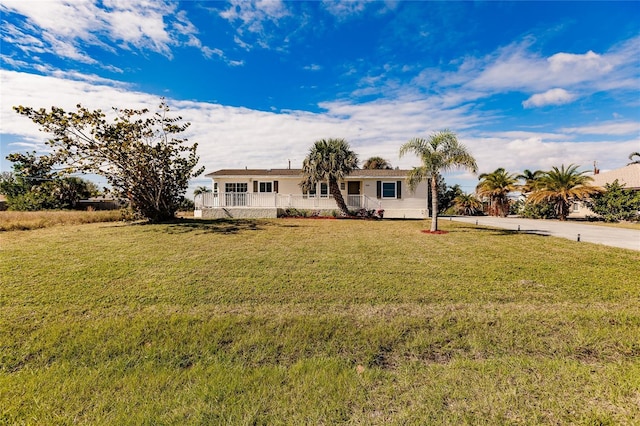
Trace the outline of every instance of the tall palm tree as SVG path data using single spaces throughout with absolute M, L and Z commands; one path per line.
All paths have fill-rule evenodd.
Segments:
M 538 179 L 545 173 L 541 170 L 532 171 L 526 168 L 521 175 L 520 173 L 516 178 L 525 181 L 520 187 L 521 192 L 525 195 L 533 191 L 537 183 Z
M 303 171 L 303 181 L 299 184 L 305 192 L 312 188 L 319 182 L 328 182 L 329 189 L 343 215 L 348 216 L 349 214 L 347 207 L 339 187 L 338 182 L 357 168 L 358 160 L 357 156 L 350 148 L 349 144 L 343 139 L 322 139 L 315 142 L 303 162 L 302 173 Z
M 632 152 L 628 157 L 632 162 L 628 164 L 639 164 L 640 162 L 640 152 Z M 637 160 L 632 159 L 635 157 L 639 157 L 638 158 Z
M 602 192 L 601 188 L 590 185 L 593 178 L 586 175 L 587 171 L 577 172 L 578 166 L 571 164 L 566 169 L 563 164 L 561 168 L 553 167 L 551 171 L 545 172 L 539 179 L 538 184 L 534 190 L 529 196 L 529 201 L 537 204 L 541 203 L 548 202 L 554 205 L 554 209 L 559 219 L 563 221 L 567 219 L 570 207 L 574 201 L 586 199 L 591 195 Z
M 378 156 L 374 156 L 367 159 L 363 165 L 363 169 L 371 170 L 374 169 L 385 169 L 387 170 L 392 169 L 391 164 L 387 160 L 383 158 Z
M 432 203 L 432 218 L 430 231 L 438 231 L 438 179 L 440 173 L 457 168 L 465 168 L 475 173 L 477 169 L 476 161 L 464 145 L 459 143 L 455 134 L 449 130 L 444 130 L 433 134 L 426 139 L 420 138 L 414 138 L 400 147 L 400 157 L 410 152 L 419 157 L 422 164 L 418 167 L 414 167 L 407 176 L 407 182 L 410 189 L 414 190 L 421 181 L 429 180 L 431 185 Z
M 475 215 L 482 208 L 482 204 L 480 200 L 473 194 L 467 194 L 463 193 L 455 197 L 453 201 L 453 206 L 457 214 L 468 215 Z
M 495 216 L 507 217 L 509 209 L 509 201 L 508 194 L 520 188 L 517 184 L 518 180 L 515 174 L 508 173 L 504 168 L 499 168 L 491 173 L 484 173 L 479 176 L 480 181 L 476 188 L 477 194 L 482 197 L 488 197 L 490 201 L 489 214 Z
M 212 192 L 211 189 L 205 186 L 198 186 L 194 191 L 194 196 L 200 195 L 201 194 L 208 193 Z

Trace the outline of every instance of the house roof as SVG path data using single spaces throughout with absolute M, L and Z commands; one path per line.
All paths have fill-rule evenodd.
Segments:
M 213 178 L 232 177 L 302 177 L 302 169 L 221 169 L 205 175 L 207 177 Z M 396 169 L 388 170 L 376 169 L 372 170 L 356 169 L 349 174 L 346 178 L 374 178 L 378 177 L 397 178 L 405 178 L 409 170 L 402 170 Z
M 633 163 L 621 168 L 601 173 L 592 176 L 593 180 L 592 185 L 604 187 L 606 183 L 611 183 L 617 179 L 620 184 L 624 184 L 626 189 L 640 189 L 640 163 Z

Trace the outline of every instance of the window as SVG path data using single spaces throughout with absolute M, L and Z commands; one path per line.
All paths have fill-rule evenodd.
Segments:
M 214 182 L 213 187 L 213 191 L 214 193 L 218 193 L 218 182 Z
M 382 182 L 382 198 L 396 198 L 396 186 L 395 182 Z
M 321 182 L 320 185 L 320 196 L 324 198 L 327 198 L 328 196 L 328 184 L 324 182 Z
M 308 192 L 304 192 L 303 195 L 306 197 L 313 198 L 317 196 L 318 192 L 318 186 L 320 193 L 320 197 L 325 198 L 327 198 L 329 193 L 328 189 L 328 185 L 325 181 L 315 185 L 310 188 Z
M 248 190 L 248 184 L 246 183 L 225 183 L 225 192 L 230 193 L 238 193 L 247 192 Z
M 376 189 L 377 194 L 377 198 L 390 199 L 401 199 L 401 181 L 377 181 Z
M 247 202 L 248 183 L 225 183 L 225 190 L 224 205 L 229 206 L 245 206 Z
M 263 193 L 266 192 L 273 192 L 272 188 L 273 188 L 272 182 L 259 182 L 259 192 Z
M 303 193 L 304 197 L 313 198 L 316 196 L 316 186 L 314 185 L 315 186 L 311 186 L 308 191 L 306 191 Z
M 253 181 L 253 192 L 256 193 L 274 193 L 272 192 L 278 193 L 278 181 L 266 181 L 262 182 L 258 181 Z
M 573 212 L 579 212 L 580 210 L 580 203 L 578 202 L 574 202 L 572 208 Z

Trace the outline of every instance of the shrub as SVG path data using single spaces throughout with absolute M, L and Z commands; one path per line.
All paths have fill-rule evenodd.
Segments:
M 363 208 L 356 211 L 350 212 L 351 216 L 368 219 L 382 219 L 384 214 L 384 210 L 382 209 L 374 210 L 376 209 L 370 209 L 368 210 Z
M 540 203 L 536 204 L 528 202 L 526 202 L 523 207 L 519 214 L 522 218 L 539 219 L 554 219 L 558 217 L 556 213 L 553 205 L 549 203 Z
M 640 220 L 640 193 L 625 189 L 623 185 L 619 184 L 618 179 L 613 182 L 605 185 L 605 192 L 593 195 L 590 200 L 586 203 L 590 209 L 601 217 L 605 222 L 617 222 L 621 220 L 626 220 L 635 221 Z
M 280 215 L 280 217 L 302 218 L 309 217 L 311 213 L 307 210 L 292 208 L 288 208 L 283 211 L 285 212 Z

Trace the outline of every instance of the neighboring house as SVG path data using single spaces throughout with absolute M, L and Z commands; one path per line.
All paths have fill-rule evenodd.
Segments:
M 303 193 L 299 184 L 303 178 L 301 169 L 225 169 L 206 174 L 213 180 L 213 192 L 196 195 L 194 216 L 202 218 L 271 218 L 283 214 L 286 209 L 293 209 L 313 211 L 325 215 L 338 210 L 337 204 L 330 194 L 327 182 L 320 182 L 311 192 Z M 427 183 L 422 181 L 414 191 L 410 191 L 405 180 L 409 170 L 363 170 L 357 169 L 339 183 L 341 192 L 349 209 L 384 210 L 384 218 L 425 218 L 429 214 L 426 205 Z
M 99 196 L 97 197 L 92 197 L 87 199 L 79 200 L 76 206 L 77 209 L 88 210 L 86 209 L 99 210 L 115 210 L 123 208 L 127 206 L 127 200 L 112 198 L 114 197 Z
M 612 183 L 616 180 L 627 189 L 638 191 L 640 191 L 640 163 L 632 163 L 624 167 L 600 173 L 596 168 L 595 172 L 592 176 L 593 180 L 590 185 L 604 188 L 606 184 Z M 582 218 L 588 216 L 597 216 L 585 204 L 584 202 L 574 202 L 569 218 Z

